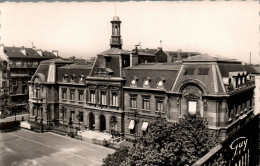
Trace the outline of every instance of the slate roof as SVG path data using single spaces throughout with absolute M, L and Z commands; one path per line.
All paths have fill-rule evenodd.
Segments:
M 60 58 L 56 58 L 47 60 L 41 62 L 41 64 L 48 64 L 52 63 L 59 64 L 57 63 L 62 64 L 70 64 L 73 62 L 70 60 L 68 60 Z
M 232 62 L 241 63 L 241 62 L 231 59 L 224 58 L 215 56 L 211 56 L 206 54 L 199 54 L 201 55 L 192 56 L 182 60 L 184 61 L 182 62 Z
M 254 73 L 258 72 L 255 69 L 248 65 L 237 64 L 227 63 L 220 63 L 218 64 L 220 71 L 220 72 L 223 78 L 224 77 L 229 77 L 229 72 L 243 72 Z
M 154 55 L 159 49 L 151 49 L 147 48 L 145 49 L 138 49 L 138 52 L 150 54 Z M 135 50 L 136 49 L 132 50 L 135 51 Z
M 150 78 L 150 88 L 156 89 L 157 87 L 157 82 L 158 78 L 162 78 L 166 81 L 164 83 L 164 87 L 166 90 L 170 90 L 171 87 L 176 78 L 178 72 L 181 65 L 179 63 L 165 64 L 155 63 L 151 63 L 153 64 L 143 64 L 132 67 L 129 67 L 124 70 L 125 71 L 126 79 L 126 86 L 129 87 L 130 87 L 130 82 L 132 77 L 136 77 L 138 79 L 137 83 L 137 87 L 142 88 L 143 86 L 143 80 L 148 77 Z
M 260 67 L 258 66 L 253 66 L 253 67 L 256 71 L 255 75 L 256 73 L 259 74 L 260 74 Z
M 253 74 L 260 73 L 260 68 L 259 67 L 255 67 L 248 65 L 243 65 L 244 69 L 249 73 Z
M 124 54 L 129 55 L 130 53 L 131 52 L 122 49 L 116 48 L 110 48 L 110 49 L 100 53 L 97 55 L 119 55 Z
M 58 75 L 58 81 L 61 82 L 63 81 L 63 77 L 65 74 L 68 75 L 68 81 L 69 83 L 71 79 L 70 79 L 72 75 L 75 75 L 76 76 L 73 83 L 79 83 L 80 76 L 83 75 L 86 77 L 87 76 L 89 76 L 92 68 L 92 65 L 84 65 L 70 64 L 72 65 L 61 66 L 63 67 L 58 67 L 57 71 Z
M 50 52 L 46 51 L 43 51 L 43 56 L 39 55 L 34 49 L 30 48 L 25 48 L 26 54 L 25 56 L 21 51 L 21 48 L 19 47 L 6 47 L 5 45 L 4 50 L 5 54 L 10 58 L 14 58 L 29 59 L 44 59 L 55 58 L 56 56 Z
M 177 70 L 179 69 L 181 64 L 179 63 L 144 63 L 131 67 L 126 67 L 126 69 L 134 70 L 135 69 L 142 69 L 157 70 Z

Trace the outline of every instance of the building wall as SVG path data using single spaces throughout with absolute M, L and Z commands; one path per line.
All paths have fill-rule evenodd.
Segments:
M 254 93 L 254 98 L 255 102 L 254 100 L 255 106 L 254 113 L 255 115 L 259 113 L 260 113 L 260 75 L 256 75 L 255 78 L 255 87 L 256 85 Z

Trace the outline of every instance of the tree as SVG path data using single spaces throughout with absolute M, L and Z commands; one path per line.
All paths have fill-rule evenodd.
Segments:
M 127 155 L 129 151 L 130 150 L 126 147 L 121 147 L 117 149 L 116 150 L 113 154 L 108 154 L 108 155 L 104 160 L 103 158 L 103 162 L 102 166 L 120 166 L 124 165 L 125 161 L 126 161 Z
M 160 118 L 153 121 L 149 124 L 149 129 L 146 135 L 142 136 L 138 141 L 135 147 L 130 148 L 125 161 L 129 165 L 154 165 L 158 166 L 185 165 L 191 165 L 204 155 L 218 143 L 218 139 L 214 135 L 210 134 L 208 129 L 207 120 L 201 117 L 199 113 L 197 113 L 194 115 L 187 114 L 177 123 L 170 123 L 165 120 L 166 119 Z
M 9 95 L 7 94 L 2 94 L 0 97 L 0 101 L 1 107 L 0 105 L 1 114 L 5 116 L 8 115 L 8 111 L 11 106 L 10 106 L 8 102 L 9 100 Z

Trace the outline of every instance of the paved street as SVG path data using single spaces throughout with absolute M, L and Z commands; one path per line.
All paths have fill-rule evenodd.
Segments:
M 102 159 L 106 157 L 108 153 L 113 153 L 114 150 L 93 144 L 58 135 L 51 133 L 35 133 L 30 131 L 24 130 L 19 130 L 14 132 L 8 133 L 1 133 L 0 138 L 0 166 L 30 166 L 28 165 L 47 166 L 91 166 L 102 165 Z

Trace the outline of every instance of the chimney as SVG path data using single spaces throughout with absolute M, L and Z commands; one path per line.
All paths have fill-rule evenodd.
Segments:
M 20 51 L 25 55 L 26 55 L 26 51 L 24 46 L 21 46 L 21 50 Z
M 38 49 L 37 52 L 40 56 L 43 56 L 42 51 L 41 49 Z
M 138 45 L 135 45 L 136 49 L 135 47 L 135 51 L 133 51 L 130 55 L 130 67 L 131 67 L 138 64 L 138 48 L 137 50 Z
M 32 49 L 36 51 L 37 51 L 35 46 L 32 46 Z
M 57 58 L 58 56 L 58 50 L 53 50 L 52 52 Z

